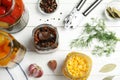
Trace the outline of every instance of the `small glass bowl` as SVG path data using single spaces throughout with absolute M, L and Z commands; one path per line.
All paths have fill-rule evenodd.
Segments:
M 52 12 L 46 12 L 41 9 L 40 4 L 40 2 L 43 0 L 38 0 L 38 10 L 43 14 L 48 15 L 53 13 L 57 10 L 59 5 L 59 1 L 57 0 L 55 0 L 57 5 L 56 9 Z M 48 2 L 48 1 L 47 0 L 47 2 Z
M 56 27 L 55 27 L 50 24 L 42 24 L 40 25 L 35 28 L 34 27 L 33 34 L 33 40 L 35 48 L 35 50 L 39 53 L 50 53 L 56 51 L 57 48 L 59 43 L 59 35 Z
M 109 3 L 108 4 L 105 9 L 105 15 L 108 20 L 120 20 L 120 18 L 115 18 L 111 17 L 107 11 L 107 8 L 112 7 L 113 7 L 120 11 L 120 1 L 113 1 Z

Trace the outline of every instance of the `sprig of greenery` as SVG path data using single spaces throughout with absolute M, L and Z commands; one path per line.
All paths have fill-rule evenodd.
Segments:
M 93 40 L 97 40 L 100 44 L 101 45 L 95 45 L 93 50 L 92 53 L 92 54 L 101 56 L 102 55 L 104 54 L 108 56 L 112 53 L 115 52 L 115 49 L 114 49 L 116 45 L 117 42 L 120 41 L 120 39 L 117 38 L 114 32 L 107 30 L 106 27 L 105 23 L 103 19 L 96 19 L 92 18 L 91 21 L 92 19 L 92 23 L 87 23 L 84 27 L 83 31 L 80 36 L 76 39 L 73 40 L 70 45 L 72 49 L 74 47 L 75 47 L 79 48 L 77 47 L 83 47 L 85 48 L 91 46 L 91 42 L 92 44 Z

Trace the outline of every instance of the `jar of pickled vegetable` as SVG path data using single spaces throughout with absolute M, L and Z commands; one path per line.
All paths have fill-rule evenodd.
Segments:
M 13 36 L 6 32 L 0 30 L 0 67 L 7 67 L 12 68 L 13 67 L 20 62 L 21 62 L 24 57 L 26 50 L 26 48 L 17 41 Z
M 10 33 L 15 33 L 20 31 L 27 25 L 28 21 L 28 16 L 29 18 L 28 11 L 26 11 L 26 9 L 24 5 L 22 0 L 0 0 L 0 29 L 4 30 Z
M 51 53 L 57 50 L 59 43 L 59 36 L 58 31 L 56 27 L 50 24 L 43 24 L 39 25 L 35 28 L 33 30 L 33 39 L 35 50 L 39 53 Z
M 77 52 L 72 52 L 68 54 L 65 60 L 64 64 L 62 68 L 62 71 L 65 77 L 69 78 L 71 80 L 87 80 L 88 77 L 90 73 L 92 65 L 92 61 L 91 61 L 90 57 L 87 56 L 87 55 Z

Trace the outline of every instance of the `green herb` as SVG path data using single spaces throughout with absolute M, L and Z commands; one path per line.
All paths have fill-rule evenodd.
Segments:
M 103 19 L 96 19 L 92 18 L 91 21 L 92 19 L 92 23 L 87 23 L 84 27 L 83 31 L 80 36 L 76 39 L 73 40 L 70 45 L 72 47 L 70 48 L 77 47 L 77 48 L 80 47 L 85 48 L 91 46 L 92 42 L 95 41 L 99 42 L 98 45 L 94 45 L 94 49 L 92 50 L 92 54 L 102 56 L 100 55 L 104 55 L 108 56 L 115 51 L 114 47 L 115 48 L 117 42 L 120 41 L 120 39 L 119 39 L 114 35 L 116 34 L 106 29 L 106 27 L 105 23 Z
M 105 73 L 108 72 L 112 71 L 116 68 L 116 64 L 107 64 L 103 66 L 99 72 Z

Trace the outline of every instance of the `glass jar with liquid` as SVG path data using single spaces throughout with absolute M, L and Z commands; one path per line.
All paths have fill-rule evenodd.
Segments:
M 26 50 L 26 48 L 21 44 L 10 34 L 6 32 L 0 30 L 0 67 L 7 67 L 12 68 L 13 67 L 22 61 L 24 57 Z
M 26 24 L 27 26 L 29 16 L 28 12 L 25 7 L 22 0 L 0 0 L 0 29 L 4 30 L 10 33 L 15 33 L 20 31 L 25 28 Z

